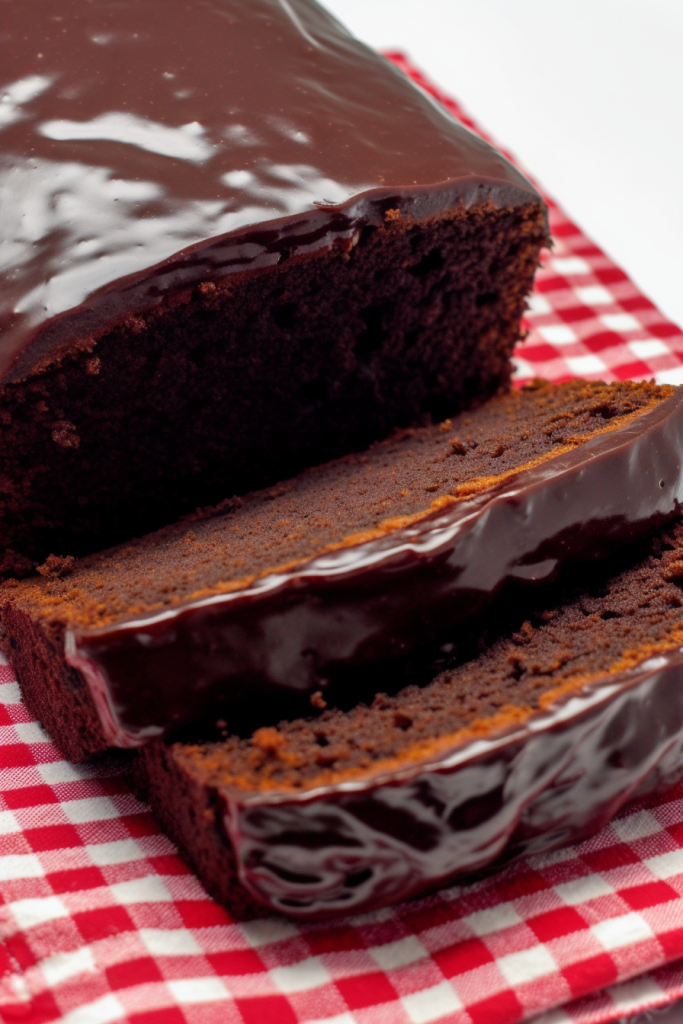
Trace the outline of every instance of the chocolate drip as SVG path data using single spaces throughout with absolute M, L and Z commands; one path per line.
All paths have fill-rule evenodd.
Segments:
M 300 700 L 330 687 L 339 694 L 365 671 L 403 659 L 447 631 L 455 639 L 477 617 L 482 618 L 501 588 L 547 582 L 565 563 L 601 558 L 675 514 L 683 501 L 683 391 L 679 391 L 652 410 L 617 430 L 602 433 L 579 447 L 522 472 L 472 500 L 454 503 L 414 524 L 374 540 L 317 557 L 288 572 L 273 573 L 244 590 L 220 594 L 161 612 L 89 631 L 66 631 L 66 660 L 83 674 L 91 690 L 108 743 L 134 747 L 188 723 L 226 719 L 231 729 L 244 709 L 270 707 L 274 702 L 300 713 Z
M 503 207 L 541 201 L 531 185 L 499 154 L 460 125 L 385 60 L 354 39 L 313 0 L 199 0 L 116 0 L 32 0 L 30 12 L 16 0 L 0 0 L 0 370 L 8 381 L 27 375 L 80 338 L 92 337 L 118 321 L 153 308 L 174 292 L 340 245 L 349 249 L 363 229 L 396 214 L 417 219 L 484 202 Z

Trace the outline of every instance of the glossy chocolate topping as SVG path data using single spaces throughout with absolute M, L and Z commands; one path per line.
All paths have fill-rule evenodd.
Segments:
M 380 223 L 389 208 L 419 219 L 488 200 L 501 207 L 541 200 L 531 186 L 502 156 L 465 129 L 386 61 L 353 38 L 312 0 L 32 0 L 30 10 L 17 0 L 0 0 L 0 370 L 8 381 L 26 374 L 54 353 L 128 315 L 152 308 L 174 289 L 238 272 L 271 266 L 292 255 L 304 255 L 339 243 L 348 247 L 363 224 Z
M 319 556 L 292 569 L 264 576 L 248 587 L 91 630 L 66 629 L 66 660 L 85 677 L 97 707 L 105 738 L 111 745 L 136 746 L 188 723 L 225 718 L 232 727 L 244 708 L 269 708 L 279 701 L 290 709 L 317 691 L 334 696 L 368 672 L 402 659 L 444 635 L 456 640 L 472 619 L 484 613 L 503 586 L 526 586 L 552 579 L 562 565 L 576 560 L 600 558 L 678 512 L 683 498 L 683 389 L 616 430 L 600 433 L 577 448 L 522 471 L 473 498 L 451 504 L 385 536 Z
M 272 910 L 305 919 L 321 919 L 386 906 L 519 857 L 579 841 L 601 828 L 627 801 L 666 789 L 683 776 L 683 652 L 678 650 L 646 660 L 639 668 L 603 678 L 502 736 L 474 741 L 447 752 L 434 762 L 302 793 L 222 791 L 223 827 L 231 845 L 239 879 L 256 901 Z

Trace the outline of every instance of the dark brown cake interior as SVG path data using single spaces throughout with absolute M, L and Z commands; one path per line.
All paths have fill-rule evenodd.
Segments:
M 492 394 L 509 376 L 508 358 L 518 337 L 519 320 L 545 235 L 545 214 L 539 202 L 500 211 L 488 206 L 412 226 L 388 221 L 384 228 L 367 227 L 350 254 L 335 248 L 326 254 L 284 262 L 280 267 L 175 294 L 148 316 L 126 318 L 97 340 L 84 339 L 81 348 L 37 375 L 5 386 L 0 411 L 0 547 L 5 550 L 5 575 L 28 570 L 31 559 L 82 554 L 160 526 L 193 509 L 272 482 L 349 451 L 356 450 L 423 415 L 439 419 L 466 404 Z
M 459 743 L 525 722 L 528 716 L 591 681 L 636 666 L 657 652 L 675 649 L 683 644 L 683 522 L 679 521 L 629 552 L 628 565 L 611 577 L 615 564 L 602 566 L 567 583 L 554 599 L 526 610 L 524 619 L 511 613 L 480 640 L 481 653 L 473 659 L 443 671 L 425 687 L 409 686 L 392 696 L 379 693 L 370 707 L 362 704 L 345 711 L 335 709 L 259 730 L 249 738 L 229 737 L 218 743 L 172 746 L 172 757 L 202 784 L 249 791 L 310 788 L 392 770 L 438 756 Z
M 244 586 L 260 574 L 301 561 L 342 544 L 357 543 L 442 507 L 445 502 L 490 488 L 499 478 L 583 443 L 597 431 L 621 426 L 627 417 L 640 414 L 669 397 L 673 389 L 625 382 L 610 385 L 574 381 L 558 387 L 541 382 L 493 401 L 475 411 L 430 427 L 406 430 L 360 454 L 309 471 L 271 489 L 226 502 L 212 514 L 204 514 L 117 549 L 82 559 L 68 575 L 58 577 L 66 565 L 58 559 L 51 559 L 40 569 L 45 574 L 4 589 L 16 605 L 42 617 L 82 628 L 95 628 L 116 619 L 174 605 L 181 601 Z

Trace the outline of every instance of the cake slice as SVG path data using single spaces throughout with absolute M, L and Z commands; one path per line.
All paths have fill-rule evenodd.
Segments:
M 440 644 L 466 638 L 502 588 L 527 587 L 552 580 L 564 564 L 601 557 L 676 513 L 683 493 L 683 389 L 625 382 L 610 385 L 577 381 L 557 386 L 540 382 L 437 425 L 403 431 L 361 453 L 312 469 L 271 489 L 249 494 L 126 545 L 81 560 L 48 558 L 38 576 L 0 586 L 5 649 L 15 668 L 28 705 L 69 757 L 77 760 L 112 745 L 132 748 L 154 738 L 222 720 L 232 730 L 271 723 L 327 704 L 349 706 L 383 688 L 388 677 L 418 678 Z
M 314 0 L 226 0 L 190 4 L 183 0 L 32 0 L 29 17 L 19 0 L 4 0 L 0 38 L 2 157 L 0 164 L 0 556 L 12 576 L 50 555 L 79 555 L 138 535 L 202 506 L 269 483 L 367 444 L 425 415 L 438 418 L 496 391 L 509 377 L 509 361 L 541 246 L 548 242 L 546 207 L 537 192 L 503 157 L 457 122 L 386 60 L 355 40 Z
M 621 571 L 605 578 L 606 568 L 580 573 L 578 582 L 534 612 L 515 616 L 478 657 L 442 672 L 423 688 L 412 686 L 345 711 L 330 710 L 220 741 L 197 744 L 149 744 L 139 755 L 149 797 L 160 823 L 182 850 L 211 894 L 239 915 L 278 911 L 302 919 L 317 919 L 389 905 L 519 857 L 583 839 L 604 825 L 626 801 L 651 794 L 675 783 L 683 773 L 683 524 L 680 520 L 650 539 Z

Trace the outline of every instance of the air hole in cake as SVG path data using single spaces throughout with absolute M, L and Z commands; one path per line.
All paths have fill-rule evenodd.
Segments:
M 445 261 L 441 252 L 438 248 L 434 248 L 419 261 L 414 267 L 410 268 L 410 273 L 416 277 L 422 277 L 442 269 Z
M 289 330 L 293 328 L 296 322 L 297 306 L 295 303 L 286 303 L 278 307 L 273 310 L 273 318 L 277 326 L 285 330 Z
M 599 416 L 607 420 L 611 419 L 616 415 L 618 415 L 618 411 L 614 405 L 605 403 L 606 404 L 601 404 L 591 409 L 591 414 L 595 416 Z
M 367 243 L 371 239 L 378 229 L 375 225 L 365 225 L 361 230 L 360 243 Z
M 384 327 L 384 319 L 391 307 L 387 304 L 377 304 L 369 307 L 361 313 L 361 318 L 366 324 L 366 329 L 360 334 L 353 350 L 360 362 L 367 361 L 370 357 L 381 349 L 386 339 L 387 332 Z
M 297 399 L 303 407 L 310 410 L 320 403 L 322 396 L 320 382 L 314 380 L 303 383 L 297 390 Z
M 518 682 L 525 673 L 526 669 L 521 659 L 511 656 L 509 660 L 510 664 L 509 678 L 510 678 Z
M 497 301 L 499 296 L 495 292 L 482 293 L 477 297 L 476 302 L 477 307 L 481 308 L 492 305 Z

